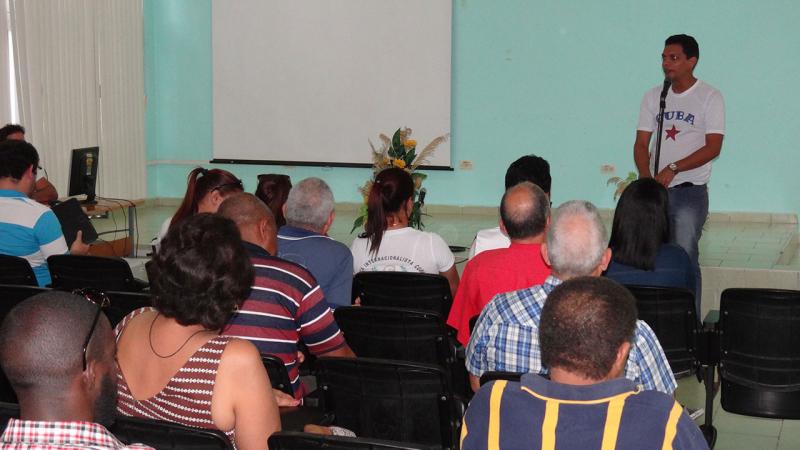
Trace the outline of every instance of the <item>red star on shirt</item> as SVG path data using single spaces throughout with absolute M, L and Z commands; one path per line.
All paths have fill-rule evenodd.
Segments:
M 671 129 L 667 130 L 666 131 L 667 136 L 666 136 L 665 140 L 671 138 L 674 142 L 676 139 L 676 135 L 681 131 L 677 129 L 676 128 L 674 124 Z

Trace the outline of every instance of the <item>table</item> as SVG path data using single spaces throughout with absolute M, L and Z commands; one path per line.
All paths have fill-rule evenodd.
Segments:
M 127 237 L 109 241 L 105 241 L 93 243 L 90 247 L 89 254 L 95 256 L 136 256 L 136 231 L 135 208 L 144 204 L 144 199 L 131 200 L 123 199 L 113 199 L 96 197 L 97 204 L 81 205 L 85 213 L 90 217 L 102 214 L 113 213 L 114 211 L 126 209 L 127 221 L 127 229 L 114 231 L 127 231 Z

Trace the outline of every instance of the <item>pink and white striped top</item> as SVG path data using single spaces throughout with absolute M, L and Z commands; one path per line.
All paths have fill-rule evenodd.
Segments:
M 218 336 L 211 339 L 197 350 L 169 381 L 160 392 L 145 400 L 137 400 L 133 396 L 121 370 L 118 370 L 117 412 L 126 416 L 152 419 L 176 423 L 195 428 L 217 429 L 212 419 L 211 409 L 213 390 L 221 356 L 227 344 L 232 338 L 228 336 Z M 149 307 L 138 309 L 127 316 L 114 328 L 118 340 L 127 323 L 136 316 L 155 309 Z M 235 446 L 233 430 L 223 431 Z

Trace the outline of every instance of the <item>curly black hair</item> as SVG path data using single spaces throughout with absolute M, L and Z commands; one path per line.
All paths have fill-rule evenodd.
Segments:
M 151 291 L 154 305 L 162 315 L 174 319 L 183 326 L 199 324 L 210 330 L 221 329 L 250 293 L 254 273 L 248 254 L 243 246 L 238 229 L 231 220 L 211 214 L 203 213 L 187 217 L 169 231 L 163 240 L 159 250 L 147 265 L 147 271 L 151 284 Z

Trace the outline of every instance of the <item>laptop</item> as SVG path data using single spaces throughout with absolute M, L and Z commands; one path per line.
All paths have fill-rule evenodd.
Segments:
M 69 199 L 55 204 L 51 208 L 61 224 L 62 230 L 68 247 L 70 247 L 76 238 L 78 229 L 82 231 L 82 238 L 83 242 L 89 244 L 97 240 L 98 234 L 87 215 L 83 210 L 78 200 L 74 198 Z

